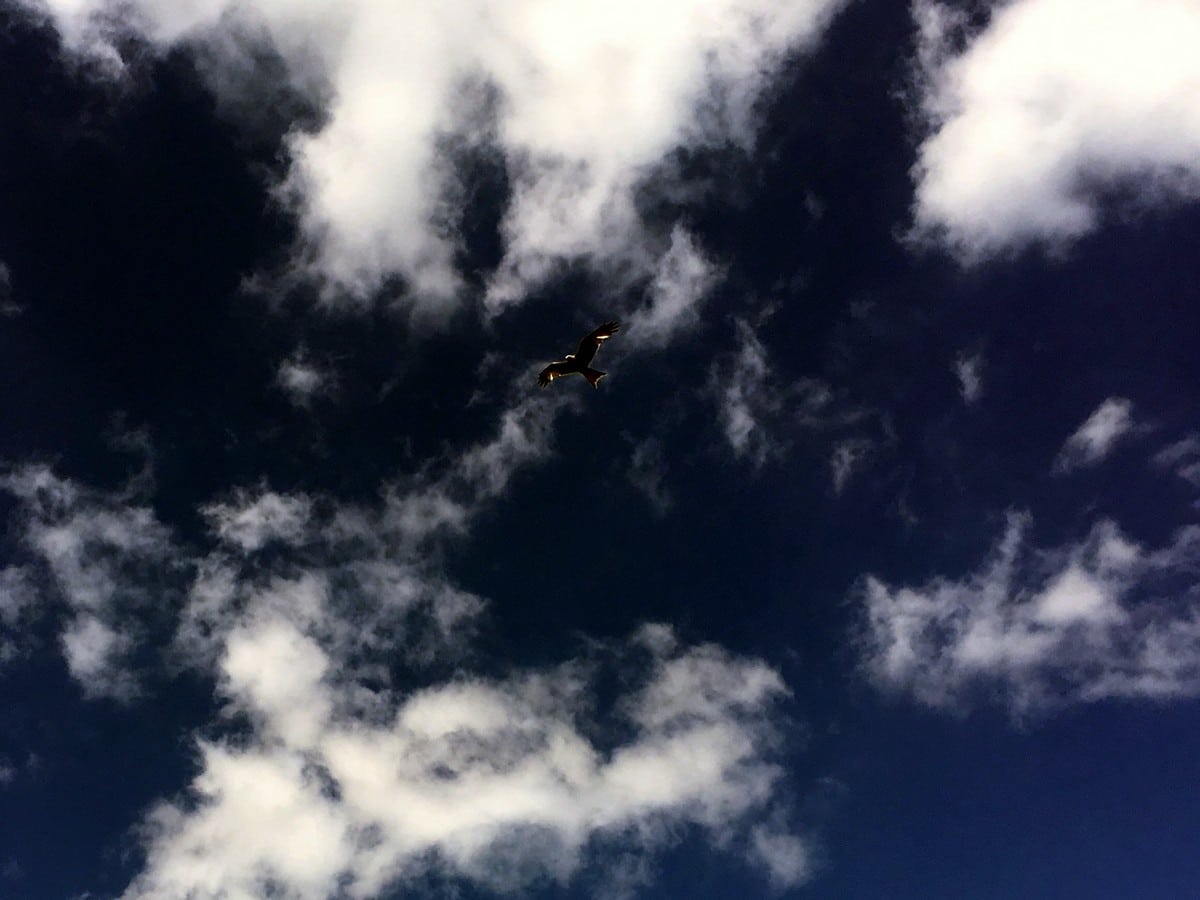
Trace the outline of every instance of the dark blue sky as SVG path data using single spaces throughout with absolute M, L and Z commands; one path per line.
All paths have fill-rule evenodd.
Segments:
M 204 4 L 194 16 L 145 0 L 104 21 L 102 4 L 0 5 L 0 897 L 519 897 L 1184 898 L 1198 894 L 1200 687 L 1200 302 L 1199 67 L 1172 36 L 1200 33 L 1200 14 L 1185 4 L 1116 0 L 1067 51 L 1049 51 L 1084 6 L 1071 0 L 1019 0 L 1006 6 L 720 0 L 562 16 L 566 3 L 418 4 L 398 13 L 363 4 Z M 574 377 L 537 389 L 536 372 L 610 317 L 624 326 L 596 358 L 609 375 L 595 391 Z M 1124 51 L 1132 75 L 1115 87 L 1097 55 Z

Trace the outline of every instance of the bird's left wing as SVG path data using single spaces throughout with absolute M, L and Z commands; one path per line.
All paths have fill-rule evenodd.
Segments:
M 610 321 L 598 327 L 581 340 L 575 356 L 581 366 L 586 367 L 595 356 L 601 344 L 608 339 L 620 329 L 617 321 Z

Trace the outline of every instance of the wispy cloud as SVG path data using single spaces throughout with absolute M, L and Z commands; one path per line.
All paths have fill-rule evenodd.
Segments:
M 699 320 L 700 307 L 719 278 L 718 268 L 705 257 L 691 236 L 679 225 L 672 233 L 670 247 L 659 261 L 644 304 L 627 317 L 629 342 L 638 347 L 654 347 L 669 343 L 674 337 L 695 327 Z
M 291 356 L 280 363 L 276 373 L 276 383 L 293 405 L 304 408 L 310 406 L 316 398 L 331 393 L 336 383 L 336 378 L 328 369 L 313 362 L 303 348 L 299 348 Z
M 835 445 L 830 461 L 831 474 L 834 492 L 840 495 L 855 471 L 870 452 L 872 443 L 864 439 L 847 439 Z
M 1112 521 L 1102 521 L 1080 542 L 1048 551 L 1028 545 L 1028 516 L 1010 515 L 1003 537 L 982 567 L 959 578 L 936 577 L 916 587 L 892 586 L 873 576 L 866 577 L 855 594 L 863 612 L 859 646 L 865 671 L 879 688 L 908 695 L 932 707 L 960 709 L 989 697 L 1002 698 L 1016 717 L 1061 705 L 1113 698 L 1168 699 L 1200 695 L 1200 528 L 1193 526 L 1179 530 L 1169 544 L 1155 551 L 1133 544 Z
M 716 360 L 709 369 L 708 390 L 717 403 L 719 424 L 726 441 L 735 456 L 757 467 L 782 456 L 790 445 L 796 428 L 830 433 L 858 423 L 869 414 L 856 406 L 821 378 L 804 377 L 790 381 L 779 377 L 767 348 L 754 325 L 742 318 L 735 322 L 739 346 L 734 352 Z M 870 442 L 863 437 L 849 437 L 832 452 L 831 472 L 843 471 L 843 482 Z
M 1076 469 L 1094 465 L 1104 459 L 1122 438 L 1135 428 L 1132 416 L 1132 403 L 1125 398 L 1111 397 L 1104 401 L 1065 442 L 1053 464 L 1053 473 L 1064 474 Z
M 839 0 L 812 0 L 783 4 L 762 0 L 669 0 L 650 6 L 625 0 L 582 8 L 543 0 L 380 3 L 375 0 L 262 0 L 238 4 L 217 0 L 184 6 L 163 0 L 137 0 L 123 21 L 137 22 L 144 35 L 159 45 L 199 44 L 216 63 L 203 67 L 219 95 L 236 97 L 229 110 L 253 110 L 254 39 L 263 40 L 283 57 L 295 85 L 323 110 L 320 126 L 294 132 L 288 148 L 291 170 L 279 193 L 299 212 L 305 236 L 299 259 L 337 295 L 362 301 L 396 273 L 413 288 L 407 299 L 428 316 L 445 315 L 462 287 L 453 259 L 460 239 L 456 222 L 471 174 L 444 152 L 447 143 L 466 142 L 502 161 L 512 193 L 501 227 L 505 255 L 487 290 L 487 304 L 494 312 L 518 301 L 565 260 L 653 275 L 671 239 L 642 218 L 633 199 L 644 178 L 674 147 L 717 141 L 750 146 L 754 139 L 754 100 L 787 53 L 816 39 Z M 102 0 L 51 0 L 47 4 L 71 46 L 112 62 L 119 56 L 104 27 Z
M 982 31 L 962 41 L 965 19 L 934 0 L 914 3 L 924 75 L 924 109 L 931 131 L 920 149 L 916 169 L 915 226 L 920 236 L 941 239 L 967 260 L 1035 242 L 1059 244 L 1092 230 L 1101 216 L 1101 197 L 1131 183 L 1136 189 L 1124 194 L 1130 202 L 1146 205 L 1200 196 L 1200 111 L 1193 99 L 1200 84 L 1200 57 L 1193 51 L 1200 39 L 1200 10 L 1194 4 L 1169 0 L 1022 0 L 997 6 Z
M 673 502 L 670 493 L 665 485 L 666 465 L 662 443 L 659 439 L 651 437 L 640 442 L 633 448 L 628 473 L 628 478 L 635 488 L 644 495 L 656 513 L 661 517 L 668 512 Z
M 983 394 L 983 357 L 979 353 L 971 355 L 960 355 L 954 363 L 954 372 L 958 380 L 960 394 L 967 405 L 975 405 Z
M 1156 467 L 1170 470 L 1194 486 L 1200 487 L 1200 435 L 1190 434 L 1185 437 L 1165 447 L 1155 454 L 1152 461 Z
M 18 525 L 24 546 L 34 559 L 19 577 L 27 583 L 49 582 L 53 596 L 63 604 L 67 617 L 60 639 L 67 666 L 86 694 L 131 700 L 140 688 L 127 659 L 154 604 L 152 588 L 159 574 L 173 567 L 175 556 L 170 535 L 148 506 L 133 504 L 123 492 L 112 494 L 92 490 L 56 476 L 47 466 L 27 464 L 0 479 L 0 486 L 19 501 Z

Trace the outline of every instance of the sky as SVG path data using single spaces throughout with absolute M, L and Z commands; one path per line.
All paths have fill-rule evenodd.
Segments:
M 2 0 L 0 21 L 0 896 L 16 898 L 911 898 L 1190 898 L 1200 891 L 1200 485 L 1200 8 L 1194 0 L 659 0 L 440 0 Z M 609 377 L 536 386 L 538 371 L 609 319 L 622 324 L 594 361 Z

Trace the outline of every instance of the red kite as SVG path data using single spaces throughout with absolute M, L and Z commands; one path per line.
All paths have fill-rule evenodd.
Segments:
M 538 384 L 543 387 L 548 385 L 556 378 L 575 373 L 582 374 L 594 388 L 607 373 L 591 368 L 590 364 L 602 343 L 610 338 L 620 328 L 616 320 L 601 325 L 581 340 L 575 354 L 569 354 L 563 359 L 551 363 L 542 370 L 538 377 Z

